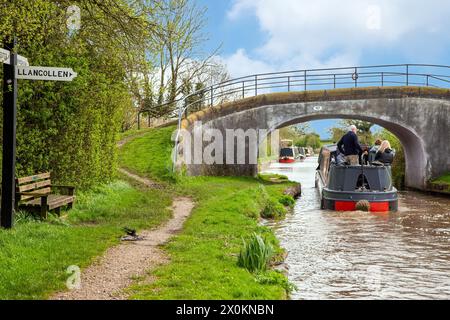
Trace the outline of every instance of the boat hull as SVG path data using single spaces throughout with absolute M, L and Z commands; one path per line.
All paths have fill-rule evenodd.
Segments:
M 378 165 L 351 165 L 344 162 L 339 162 L 337 146 L 335 145 L 322 146 L 318 161 L 319 165 L 316 172 L 316 186 L 319 190 L 321 195 L 321 208 L 324 209 L 340 211 L 353 211 L 357 208 L 364 208 L 374 212 L 380 212 L 397 211 L 398 207 L 398 201 L 397 190 L 392 184 L 392 174 L 390 166 Z M 367 201 L 370 205 L 367 209 Z
M 382 192 L 365 192 L 355 191 L 355 192 L 330 190 L 324 187 L 322 191 L 321 209 L 340 211 L 352 211 L 356 210 L 357 203 L 364 200 L 369 202 L 371 212 L 380 212 L 397 211 L 398 207 L 398 203 L 397 190 L 394 190 Z
M 368 201 L 370 205 L 370 212 L 387 212 L 392 211 L 394 212 L 398 210 L 398 200 L 397 191 L 394 187 L 391 191 L 368 192 L 356 191 L 340 191 L 332 190 L 326 187 L 318 172 L 316 172 L 315 186 L 321 195 L 321 209 L 337 211 L 356 211 L 356 205 L 359 201 L 364 200 Z

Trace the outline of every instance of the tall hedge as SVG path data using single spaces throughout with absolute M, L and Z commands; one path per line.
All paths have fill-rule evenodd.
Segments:
M 3 12 L 0 18 L 0 40 L 11 37 L 13 28 L 8 28 L 7 24 L 14 20 L 21 25 L 15 27 L 19 53 L 29 59 L 30 65 L 72 67 L 79 75 L 71 82 L 63 82 L 19 80 L 19 86 L 17 140 L 17 164 L 16 175 L 21 176 L 50 170 L 57 182 L 72 184 L 83 187 L 110 180 L 115 173 L 116 161 L 116 140 L 123 116 L 127 109 L 132 108 L 132 100 L 125 81 L 126 71 L 122 60 L 124 48 L 112 40 L 107 42 L 104 35 L 95 30 L 95 21 L 85 20 L 81 30 L 71 35 L 66 28 L 65 1 L 26 0 L 14 2 L 20 9 L 10 6 L 6 0 L 0 0 L 0 6 Z M 95 19 L 102 19 L 100 10 Z M 104 22 L 109 22 L 105 15 Z

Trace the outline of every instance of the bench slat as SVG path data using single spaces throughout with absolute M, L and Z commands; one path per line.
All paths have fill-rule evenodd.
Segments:
M 74 196 L 54 195 L 49 195 L 48 200 L 48 205 L 50 210 L 69 203 L 74 202 L 75 197 Z M 41 204 L 41 198 L 37 198 L 24 203 L 22 204 L 25 206 L 38 206 L 38 208 Z
M 44 194 L 49 194 L 51 192 L 51 188 L 49 187 L 47 188 L 45 188 L 34 191 L 29 192 L 29 193 Z M 35 196 L 31 195 L 21 195 L 19 196 L 20 198 L 16 200 L 19 201 L 24 201 L 35 198 Z
M 18 192 L 23 192 L 31 190 L 36 190 L 43 187 L 50 186 L 51 184 L 51 180 L 49 179 L 47 180 L 46 180 L 34 183 L 26 184 L 22 185 L 17 187 Z M 42 193 L 41 191 L 40 193 Z
M 74 197 L 72 196 L 65 196 L 65 198 L 58 200 L 60 201 L 54 201 L 56 202 L 49 203 L 49 210 L 51 210 L 74 202 Z
M 36 175 L 19 178 L 17 180 L 17 184 L 21 184 L 29 182 L 32 182 L 45 179 L 48 178 L 50 178 L 50 172 L 47 172 Z
M 34 197 L 32 196 L 21 196 L 19 201 L 26 201 L 30 199 L 34 199 Z

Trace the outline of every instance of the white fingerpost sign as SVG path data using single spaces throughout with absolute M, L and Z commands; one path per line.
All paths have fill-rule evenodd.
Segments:
M 10 51 L 0 48 L 0 63 L 9 64 L 10 64 Z M 17 55 L 17 65 L 22 66 L 29 66 L 28 59 L 20 55 Z
M 0 62 L 2 63 L 6 63 L 7 60 L 8 62 L 9 63 L 10 51 L 0 48 Z
M 17 66 L 16 71 L 16 79 L 40 80 L 63 81 L 72 81 L 78 74 L 70 68 L 47 67 L 35 66 Z

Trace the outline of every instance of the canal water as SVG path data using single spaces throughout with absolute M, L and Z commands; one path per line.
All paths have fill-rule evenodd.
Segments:
M 320 196 L 314 185 L 315 168 L 317 167 L 317 157 L 311 157 L 302 162 L 291 164 L 273 164 L 266 172 L 283 174 L 302 184 L 302 196 L 297 202 L 294 209 L 285 220 L 273 224 L 281 244 L 287 251 L 286 265 L 290 281 L 297 286 L 297 290 L 291 295 L 291 299 L 450 299 L 450 198 L 434 196 L 413 192 L 400 192 L 399 211 L 394 213 L 338 212 L 320 210 Z

